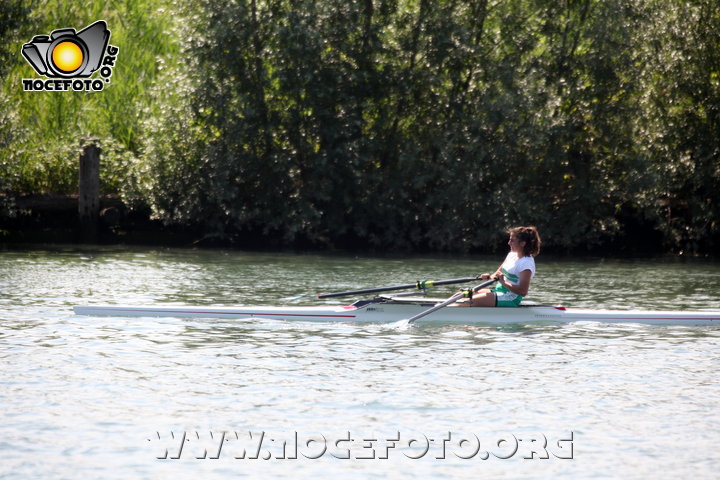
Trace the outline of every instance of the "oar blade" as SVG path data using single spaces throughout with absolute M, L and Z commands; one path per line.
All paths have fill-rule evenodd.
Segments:
M 408 328 L 412 325 L 409 321 L 409 319 L 403 319 L 389 324 L 389 328 L 400 330 L 403 330 Z
M 293 296 L 280 298 L 281 301 L 286 302 L 294 302 L 304 298 L 309 298 L 309 296 L 307 295 L 296 295 L 298 296 Z

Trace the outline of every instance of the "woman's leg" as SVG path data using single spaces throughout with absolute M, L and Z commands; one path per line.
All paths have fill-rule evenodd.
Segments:
M 466 300 L 458 304 L 461 306 L 486 307 L 496 307 L 496 298 L 495 293 L 488 289 L 483 289 L 473 294 L 473 298 L 469 301 Z

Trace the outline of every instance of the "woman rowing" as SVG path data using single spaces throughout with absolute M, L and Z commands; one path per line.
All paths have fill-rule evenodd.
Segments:
M 535 264 L 534 257 L 540 253 L 541 240 L 536 227 L 532 226 L 512 228 L 508 230 L 510 237 L 508 243 L 510 250 L 503 263 L 492 275 L 485 273 L 481 275 L 482 280 L 497 279 L 498 283 L 493 289 L 483 289 L 473 294 L 471 299 L 464 303 L 465 306 L 492 307 L 517 307 L 528 293 L 529 287 L 535 272 Z

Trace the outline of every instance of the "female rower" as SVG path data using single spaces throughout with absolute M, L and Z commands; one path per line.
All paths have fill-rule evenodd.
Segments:
M 541 240 L 536 227 L 532 226 L 512 228 L 508 230 L 510 251 L 501 266 L 491 275 L 486 272 L 480 276 L 484 281 L 494 277 L 499 281 L 493 289 L 483 289 L 473 294 L 471 299 L 463 305 L 470 306 L 495 307 L 516 307 L 528 293 L 531 281 L 535 273 L 535 264 L 534 257 L 540 253 Z

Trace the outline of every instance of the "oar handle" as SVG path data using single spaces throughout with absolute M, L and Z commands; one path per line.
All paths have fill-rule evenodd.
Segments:
M 441 303 L 434 306 L 429 309 L 422 312 L 408 319 L 407 322 L 408 324 L 413 322 L 447 306 L 457 301 L 462 298 L 464 298 L 464 294 L 462 292 L 454 295 Z M 475 292 L 492 284 L 497 281 L 496 277 L 489 280 L 472 288 L 473 292 Z

